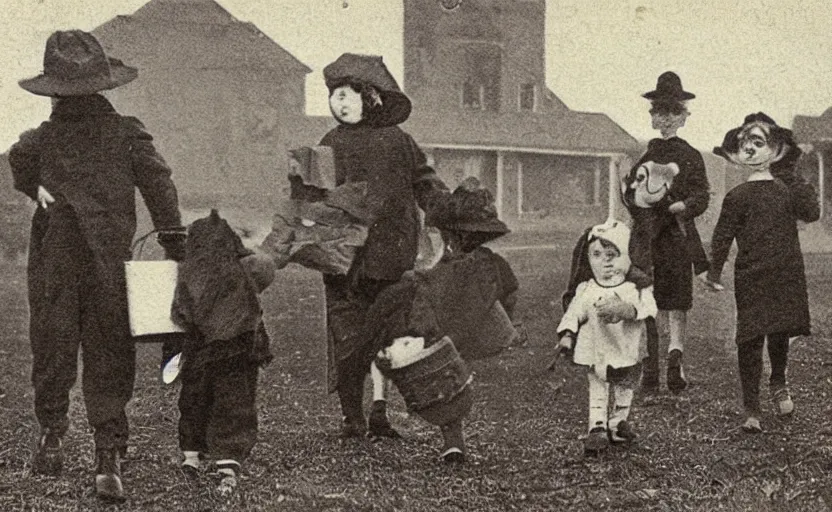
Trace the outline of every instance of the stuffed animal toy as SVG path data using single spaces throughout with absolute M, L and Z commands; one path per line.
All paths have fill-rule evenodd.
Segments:
M 395 339 L 392 344 L 379 352 L 378 357 L 389 361 L 391 368 L 397 368 L 405 366 L 417 358 L 419 354 L 425 347 L 425 341 L 424 337 L 403 336 Z
M 651 208 L 665 198 L 673 183 L 673 179 L 679 174 L 679 167 L 676 163 L 662 164 L 651 161 L 647 161 L 633 168 L 622 182 L 622 196 L 626 205 L 633 205 L 639 208 Z

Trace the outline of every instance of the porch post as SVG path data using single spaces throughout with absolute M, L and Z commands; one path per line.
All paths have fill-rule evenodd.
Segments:
M 495 200 L 498 218 L 503 219 L 504 184 L 504 151 L 497 151 L 496 174 L 496 183 L 495 187 L 496 189 L 495 193 L 496 195 Z
M 819 174 L 818 178 L 819 188 L 819 193 L 820 217 L 822 220 L 824 216 L 825 196 L 825 181 L 824 162 L 824 158 L 823 151 L 817 149 L 816 153 L 818 162 L 818 170 Z
M 609 156 L 608 177 L 608 219 L 614 218 L 616 211 L 616 205 L 619 196 L 618 187 L 618 176 L 617 169 L 618 159 L 614 156 Z

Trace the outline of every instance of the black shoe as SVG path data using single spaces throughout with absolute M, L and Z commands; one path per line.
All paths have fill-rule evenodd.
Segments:
M 658 376 L 647 375 L 643 375 L 640 384 L 640 388 L 643 393 L 650 394 L 657 394 L 660 390 L 660 382 Z
M 366 424 L 363 420 L 351 419 L 345 417 L 341 429 L 339 437 L 344 438 L 362 438 L 367 436 L 367 429 Z
M 682 359 L 682 352 L 677 349 L 673 349 L 668 355 L 667 372 L 667 384 L 668 388 L 672 393 L 677 394 L 686 389 L 688 383 L 685 379 L 681 361 Z
M 613 444 L 631 443 L 637 438 L 637 434 L 632 429 L 627 421 L 621 421 L 617 426 L 615 430 L 610 430 L 609 434 L 610 440 Z
M 584 442 L 584 454 L 587 456 L 595 456 L 606 450 L 609 446 L 609 440 L 606 428 L 602 427 L 593 427 Z
M 95 487 L 97 496 L 103 500 L 114 501 L 124 501 L 125 497 L 121 477 L 119 454 L 118 449 L 100 449 L 96 450 L 97 466 L 95 480 Z
M 397 431 L 393 429 L 389 421 L 386 410 L 386 401 L 382 400 L 376 400 L 373 403 L 369 417 L 369 430 L 368 435 L 372 438 L 381 438 L 383 437 L 395 439 L 400 439 L 401 435 Z
M 220 481 L 217 490 L 220 494 L 226 497 L 234 493 L 238 484 L 238 476 L 240 475 L 241 465 L 235 461 L 229 460 L 224 462 L 219 462 L 216 464 L 217 472 L 220 478 Z
M 58 476 L 62 470 L 63 461 L 62 442 L 61 437 L 49 429 L 45 429 L 39 440 L 38 448 L 32 463 L 32 473 L 50 476 Z
M 452 465 L 463 464 L 465 461 L 465 454 L 460 448 L 456 447 L 451 447 L 444 451 L 441 456 L 442 461 L 447 464 Z

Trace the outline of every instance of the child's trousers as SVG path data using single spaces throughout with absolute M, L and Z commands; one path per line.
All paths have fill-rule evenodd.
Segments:
M 217 460 L 231 459 L 240 463 L 246 459 L 256 442 L 258 424 L 255 400 L 259 366 L 247 352 L 233 357 L 206 363 L 197 368 L 189 368 L 186 363 L 181 373 L 182 385 L 178 404 L 180 412 L 179 431 L 179 442 L 181 450 L 208 453 Z
M 608 366 L 603 379 L 593 367 L 588 371 L 589 405 L 589 430 L 600 427 L 614 431 L 620 422 L 628 420 L 634 394 L 634 389 L 641 374 L 641 363 L 633 366 L 615 369 Z M 610 410 L 610 390 L 613 396 L 612 410 Z
M 786 387 L 786 369 L 788 360 L 789 336 L 784 333 L 776 333 L 765 336 L 759 336 L 738 345 L 738 361 L 744 408 L 749 415 L 761 415 L 760 396 L 760 383 L 763 367 L 763 347 L 766 337 L 768 338 L 767 346 L 771 369 L 770 388 L 774 389 Z

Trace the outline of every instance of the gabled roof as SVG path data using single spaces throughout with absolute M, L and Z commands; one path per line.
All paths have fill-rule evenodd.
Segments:
M 312 70 L 262 32 L 252 23 L 239 21 L 213 0 L 151 0 L 132 15 L 118 16 L 101 25 L 93 31 L 108 51 L 112 51 L 116 57 L 128 57 L 125 52 L 134 53 L 140 57 L 155 57 L 157 66 L 161 62 L 164 67 L 215 69 L 245 67 L 273 70 L 284 73 L 309 74 Z M 175 43 L 168 52 L 158 51 L 159 40 Z
M 799 143 L 805 143 L 832 142 L 832 106 L 820 116 L 808 116 L 796 115 L 793 121 L 792 127 L 795 137 Z
M 137 19 L 150 19 L 159 21 L 172 20 L 177 20 L 181 22 L 218 24 L 216 23 L 232 23 L 237 21 L 232 15 L 214 0 L 152 0 L 136 11 L 132 16 Z
M 420 111 L 417 107 L 404 127 L 419 144 L 430 146 L 459 146 L 493 148 L 531 152 L 557 151 L 592 154 L 607 153 L 626 153 L 638 150 L 638 141 L 604 114 L 570 111 L 548 114 L 517 112 L 458 111 L 451 115 L 447 112 L 432 112 Z

